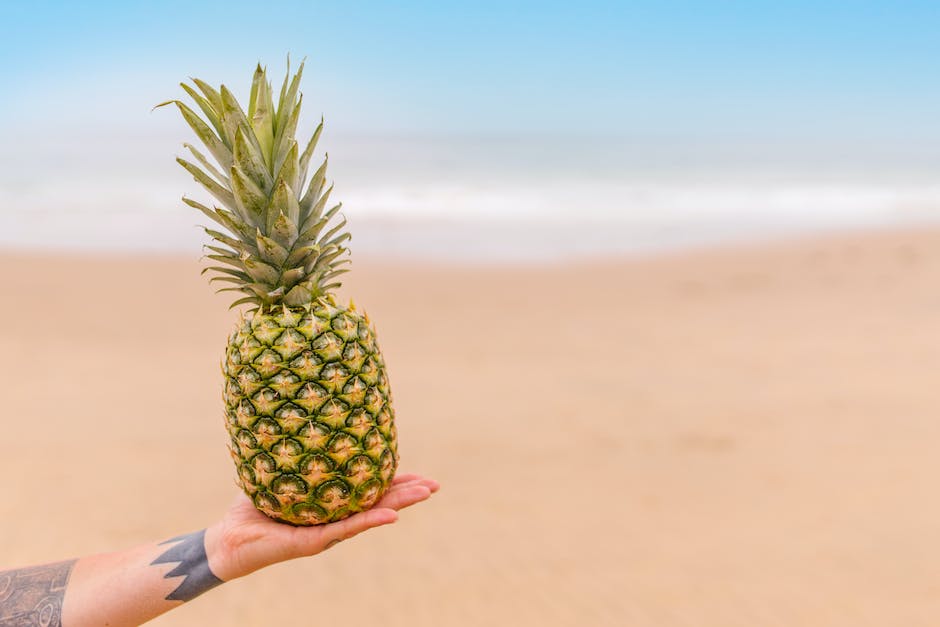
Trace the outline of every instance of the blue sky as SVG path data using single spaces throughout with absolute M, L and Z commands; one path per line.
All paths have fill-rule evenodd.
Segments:
M 757 139 L 781 137 L 841 140 L 847 138 L 896 143 L 940 142 L 940 3 L 935 2 L 511 2 L 250 2 L 202 3 L 165 0 L 161 2 L 35 2 L 0 8 L 5 37 L 0 38 L 0 58 L 6 71 L 1 128 L 155 124 L 148 105 L 181 93 L 176 83 L 190 74 L 243 89 L 257 60 L 263 61 L 278 81 L 286 53 L 308 58 L 305 105 L 312 116 L 324 112 L 336 130 L 352 132 L 501 133 L 566 133 Z

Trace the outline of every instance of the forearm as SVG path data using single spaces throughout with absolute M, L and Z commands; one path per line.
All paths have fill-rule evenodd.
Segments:
M 118 552 L 91 556 L 75 560 L 0 572 L 0 625 L 45 625 L 70 627 L 139 625 L 226 581 L 241 577 L 274 563 L 314 555 L 369 529 L 396 522 L 398 510 L 427 499 L 440 486 L 436 481 L 410 474 L 397 476 L 388 491 L 372 509 L 329 524 L 306 527 L 297 527 L 276 522 L 259 512 L 245 495 L 240 496 L 221 520 L 205 530 Z
M 117 552 L 90 556 L 70 561 L 9 571 L 0 574 L 0 586 L 6 589 L 0 593 L 0 625 L 13 618 L 15 624 L 39 624 L 62 625 L 66 627 L 139 625 L 222 583 L 213 573 L 205 547 L 204 530 L 159 543 L 152 543 Z
M 180 605 L 223 582 L 212 571 L 206 550 L 203 530 L 177 537 L 163 542 L 144 545 L 123 551 L 86 557 L 76 561 L 65 593 L 62 613 L 64 627 L 77 627 L 87 625 L 138 625 Z

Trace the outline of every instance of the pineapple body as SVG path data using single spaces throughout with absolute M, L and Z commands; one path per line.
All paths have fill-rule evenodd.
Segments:
M 177 99 L 159 105 L 175 104 L 208 153 L 184 143 L 193 160 L 177 157 L 177 161 L 219 203 L 210 205 L 184 196 L 182 201 L 215 223 L 204 229 L 213 242 L 205 246 L 213 283 L 225 285 L 217 291 L 238 294 L 231 307 L 246 306 L 250 309 L 230 338 L 223 363 L 225 416 L 239 483 L 259 511 L 275 519 L 298 525 L 329 523 L 373 506 L 388 488 L 398 464 L 397 444 L 385 365 L 367 317 L 349 307 L 338 306 L 333 295 L 346 268 L 350 234 L 339 203 L 329 203 L 333 185 L 327 185 L 327 157 L 311 175 L 309 171 L 323 126 L 323 119 L 302 148 L 296 136 L 302 98 L 299 88 L 304 64 L 291 78 L 289 67 L 275 104 L 274 91 L 260 63 L 254 73 L 246 111 L 224 84 L 217 89 L 196 78 L 193 85 L 180 84 L 205 118 Z
M 338 520 L 373 506 L 388 488 L 398 464 L 397 438 L 385 365 L 368 318 L 327 296 L 306 306 L 258 310 L 245 316 L 229 339 L 223 364 L 226 426 L 231 439 L 231 453 L 236 465 L 238 483 L 260 511 L 275 519 L 298 525 L 319 524 Z

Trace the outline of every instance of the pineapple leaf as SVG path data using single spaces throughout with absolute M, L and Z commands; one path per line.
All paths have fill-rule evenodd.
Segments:
M 254 281 L 268 285 L 277 285 L 279 276 L 277 269 L 270 265 L 257 259 L 249 258 L 242 259 L 245 270 Z
M 244 283 L 244 280 L 238 277 L 230 276 L 213 276 L 207 281 L 210 283 L 220 282 L 238 284 L 240 285 Z
M 240 269 L 244 269 L 244 265 L 239 257 L 232 256 L 228 255 L 216 254 L 206 255 L 206 258 L 210 259 L 226 264 L 233 266 Z
M 228 246 L 236 252 L 240 254 L 246 252 L 247 248 L 244 242 L 230 237 L 218 231 L 203 226 L 204 232 L 217 241 Z
M 273 239 L 267 237 L 258 229 L 256 233 L 257 248 L 261 257 L 266 262 L 278 266 L 282 266 L 288 257 L 288 250 L 282 245 Z
M 345 252 L 345 248 L 339 248 L 331 252 L 327 252 L 328 249 L 324 249 L 324 252 L 319 255 L 312 266 L 308 270 L 308 272 L 312 272 L 330 265 L 330 263 L 344 252 Z
M 238 236 L 244 241 L 250 240 L 251 231 L 249 226 L 238 220 L 236 216 L 230 212 L 216 208 L 216 212 L 219 216 L 219 221 L 233 234 Z
M 350 271 L 347 267 L 346 269 L 335 269 L 323 275 L 323 280 L 328 280 Z M 348 261 L 347 259 L 342 261 Z M 334 267 L 338 264 L 334 264 Z
M 302 183 L 306 179 L 306 175 L 309 163 L 323 129 L 324 121 L 321 115 L 321 120 L 300 158 L 299 167 L 300 179 Z
M 249 119 L 253 118 L 257 107 L 258 91 L 262 82 L 264 82 L 265 76 L 265 72 L 260 63 L 260 61 L 256 66 L 255 71 L 253 75 L 249 98 L 248 117 Z
M 204 169 L 220 183 L 223 185 L 228 185 L 228 178 L 224 175 L 197 149 L 193 145 L 184 142 L 183 146 L 189 150 Z
M 290 186 L 291 190 L 298 189 L 298 168 L 297 145 L 295 140 L 291 139 L 286 153 L 283 157 L 277 164 L 276 171 L 278 172 L 277 178 L 284 181 Z
M 230 233 L 239 237 L 243 240 L 251 240 L 251 232 L 243 222 L 239 222 L 231 212 L 218 208 L 214 210 L 210 209 L 204 205 L 186 197 L 183 197 L 183 202 L 199 210 L 205 215 L 230 231 Z
M 256 150 L 254 145 L 246 138 L 246 131 L 243 126 L 236 130 L 234 154 L 234 161 L 259 187 L 265 193 L 269 193 L 273 182 L 271 175 L 265 165 L 261 153 Z
M 195 164 L 178 157 L 177 162 L 193 176 L 195 180 L 205 187 L 216 199 L 229 209 L 236 210 L 237 208 L 236 200 L 230 191 L 221 185 L 200 169 Z
M 174 100 L 160 105 L 174 103 L 180 111 L 184 119 L 196 134 L 223 169 L 227 169 L 231 165 L 232 159 L 231 153 L 227 144 L 222 141 L 196 113 L 185 104 L 178 100 Z
M 274 141 L 274 161 L 275 171 L 279 170 L 281 165 L 286 157 L 292 144 L 297 144 L 294 138 L 301 109 L 302 96 L 296 104 L 285 122 L 277 130 Z M 294 160 L 298 158 L 295 153 Z
M 313 297 L 311 290 L 301 285 L 295 285 L 286 294 L 283 299 L 284 304 L 291 307 L 304 305 L 310 303 Z
M 210 271 L 213 271 L 230 275 L 234 278 L 242 282 L 249 282 L 251 279 L 245 272 L 220 266 L 210 266 L 203 269 L 200 274 L 205 274 Z
M 191 199 L 183 195 L 182 200 L 185 204 L 197 209 L 205 215 L 228 229 L 228 226 L 219 215 L 213 210 L 199 202 Z
M 351 233 L 345 232 L 326 242 L 321 244 L 321 247 L 325 249 L 326 248 L 331 246 L 335 246 L 339 247 L 341 243 L 347 240 L 351 239 Z
M 315 173 L 311 180 L 306 193 L 300 202 L 301 214 L 305 218 L 309 215 L 310 210 L 319 196 L 324 184 L 326 170 L 328 163 L 328 155 L 326 155 L 322 164 Z
M 220 113 L 222 110 L 222 100 L 218 91 L 207 83 L 195 77 L 189 77 L 193 82 L 202 92 L 208 102 L 211 104 L 215 111 Z
M 230 310 L 235 308 L 243 304 L 254 304 L 260 306 L 261 303 L 257 297 L 247 297 L 236 300 L 229 307 Z
M 260 79 L 253 88 L 254 102 L 254 110 L 249 118 L 251 128 L 258 140 L 265 162 L 273 173 L 273 160 L 272 156 L 274 140 L 274 114 L 271 99 L 271 89 L 262 70 Z
M 198 93 L 191 87 L 185 83 L 180 83 L 180 85 L 198 106 L 215 129 L 219 137 L 223 137 L 224 133 L 219 116 L 218 110 L 214 107 L 212 103 Z
M 317 221 L 317 223 L 305 230 L 300 237 L 302 239 L 306 239 L 310 240 L 315 239 L 317 235 L 322 228 L 342 207 L 342 203 L 339 203 L 333 207 Z M 307 218 L 307 222 L 308 222 L 317 216 L 312 215 Z
M 274 222 L 271 229 L 270 234 L 286 248 L 290 247 L 296 242 L 297 234 L 296 224 L 281 212 L 278 216 Z
M 310 226 L 299 235 L 298 240 L 301 241 L 315 241 L 320 232 L 329 219 L 325 217 L 322 218 L 314 224 Z
M 303 279 L 307 277 L 303 267 L 296 267 L 298 268 L 293 268 L 282 273 L 280 281 L 281 285 L 287 288 L 291 288 Z
M 270 290 L 267 286 L 256 283 L 248 283 L 239 290 L 248 293 L 257 295 L 260 299 L 266 300 Z
M 267 199 L 264 193 L 253 180 L 244 173 L 238 165 L 233 165 L 231 169 L 231 178 L 232 188 L 239 212 L 245 221 L 256 226 L 263 224 L 263 212 Z
M 270 120 L 270 130 L 272 141 L 273 143 L 274 134 L 276 130 L 276 110 L 273 98 L 273 91 L 271 86 L 271 82 L 266 80 L 265 83 L 265 107 L 267 111 L 267 115 Z
M 311 209 L 307 218 L 309 220 L 319 219 L 323 210 L 323 209 L 328 201 L 333 189 L 333 185 L 330 185 L 330 187 L 326 189 Z M 324 218 L 327 220 L 333 215 L 331 213 Z
M 268 234 L 274 235 L 275 225 L 282 214 L 291 223 L 289 228 L 282 226 L 281 232 L 285 234 L 285 246 L 291 246 L 297 234 L 296 226 L 299 215 L 299 208 L 296 197 L 289 186 L 283 179 L 279 179 L 276 184 L 275 189 L 267 208 L 267 219 L 266 230 Z
M 311 255 L 318 255 L 321 249 L 315 244 L 296 247 L 291 251 L 285 262 L 285 266 L 294 266 L 305 262 L 306 258 Z
M 289 88 L 285 91 L 285 87 L 287 87 L 287 80 L 290 73 L 288 60 L 288 69 L 280 92 L 276 120 L 276 126 L 280 135 L 290 117 L 296 115 L 300 108 L 300 101 L 297 97 L 305 63 L 305 60 L 301 61 L 297 71 L 291 80 Z M 293 130 L 289 134 L 293 136 Z
M 332 208 L 323 216 L 327 219 L 329 219 L 333 217 L 342 207 L 342 203 L 339 203 Z
M 221 256 L 235 260 L 241 260 L 241 254 L 236 252 L 219 246 L 215 246 L 210 244 L 205 244 L 202 248 L 211 250 Z
M 277 110 L 275 118 L 276 126 L 280 127 L 278 121 L 282 119 L 282 107 L 286 101 L 285 96 L 288 85 L 288 81 L 290 77 L 290 56 L 288 52 L 287 59 L 287 64 L 285 75 L 281 87 L 278 98 Z
M 331 264 L 330 269 L 320 270 L 318 274 L 318 283 L 322 283 L 341 275 L 349 271 L 349 269 L 337 269 L 338 266 L 344 263 L 348 263 L 348 258 Z
M 338 203 L 328 209 L 333 188 L 327 181 L 328 154 L 309 179 L 307 173 L 323 130 L 323 117 L 302 150 L 296 136 L 304 98 L 300 90 L 304 68 L 303 61 L 292 75 L 288 57 L 288 70 L 276 94 L 261 63 L 254 68 L 246 112 L 224 84 L 217 89 L 196 78 L 181 87 L 192 101 L 191 108 L 177 99 L 159 105 L 175 104 L 206 148 L 187 143 L 183 145 L 192 155 L 177 160 L 220 204 L 203 203 L 183 197 L 184 203 L 198 210 L 213 222 L 204 228 L 211 240 L 203 257 L 216 262 L 201 271 L 214 273 L 209 282 L 219 284 L 222 291 L 244 294 L 231 307 L 250 304 L 256 308 L 306 306 L 316 299 L 331 298 L 327 291 L 335 288 L 349 261 L 345 244 L 350 238 L 345 216 L 331 222 L 343 206 Z
M 316 265 L 316 261 L 323 252 L 321 249 L 317 248 L 315 251 L 311 251 L 302 261 L 307 272 L 309 273 L 313 270 L 311 269 Z
M 334 236 L 338 232 L 347 224 L 347 220 L 344 216 L 334 227 L 324 234 L 318 242 L 323 248 L 332 243 L 338 243 L 344 240 L 337 238 L 337 242 L 329 242 L 330 238 Z M 344 233 L 339 237 L 350 237 L 349 233 Z
M 222 103 L 221 116 L 221 120 L 230 144 L 233 145 L 236 131 L 239 127 L 244 127 L 249 132 L 251 128 L 244 112 L 232 93 L 224 84 L 220 89 Z M 253 140 L 256 146 L 263 155 L 264 153 L 260 145 L 252 132 L 245 133 L 249 140 Z

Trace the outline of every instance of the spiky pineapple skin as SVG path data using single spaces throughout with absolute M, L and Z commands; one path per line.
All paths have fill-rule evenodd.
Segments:
M 270 311 L 258 310 L 244 317 L 229 339 L 223 364 L 226 426 L 231 439 L 230 451 L 236 466 L 238 483 L 260 511 L 272 518 L 299 526 L 332 522 L 372 507 L 388 488 L 398 465 L 397 437 L 386 368 L 369 320 L 352 307 L 339 306 L 330 295 L 304 307 L 279 307 Z

